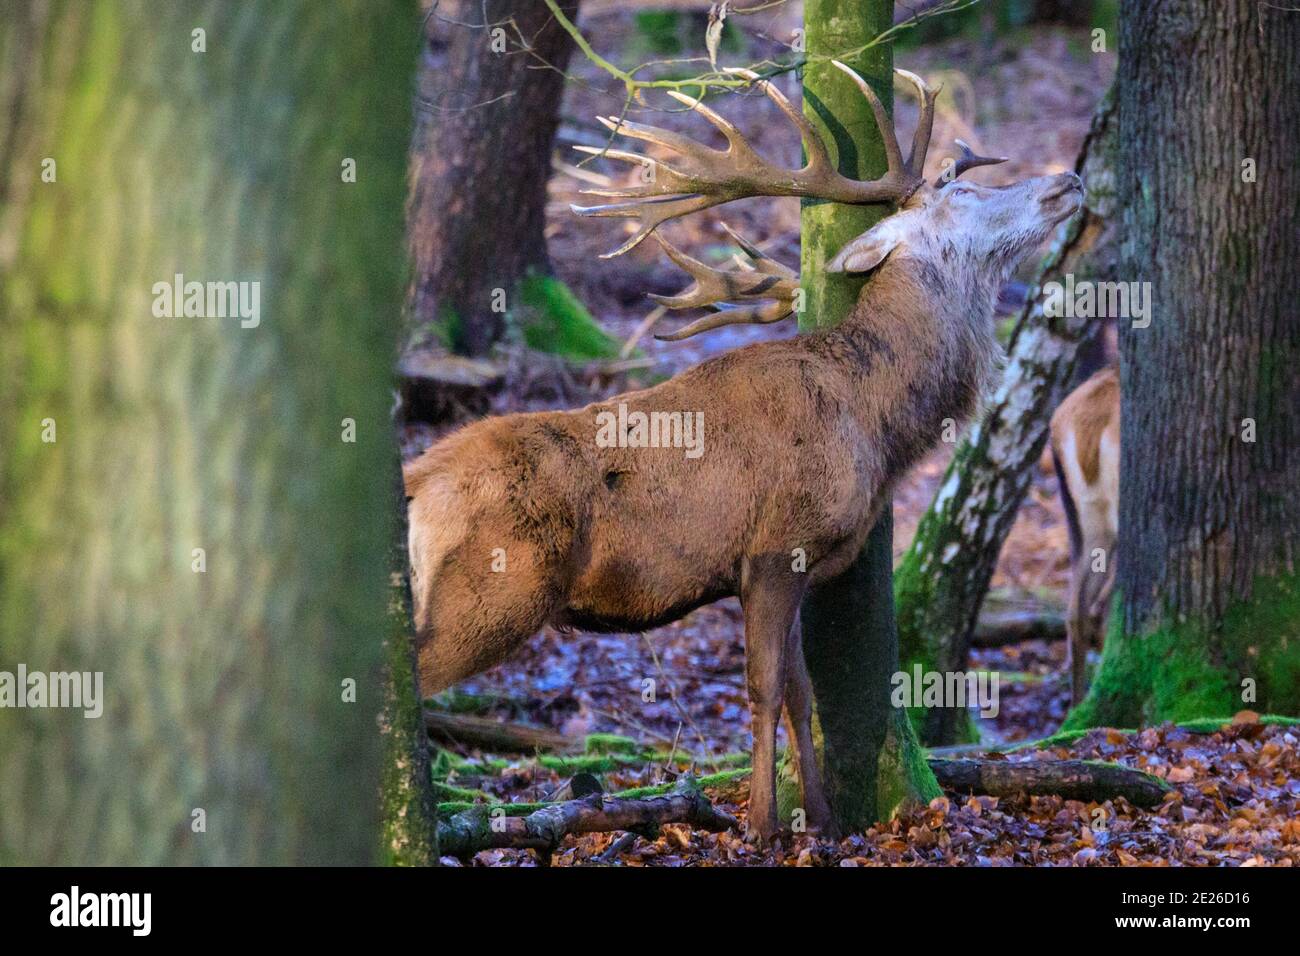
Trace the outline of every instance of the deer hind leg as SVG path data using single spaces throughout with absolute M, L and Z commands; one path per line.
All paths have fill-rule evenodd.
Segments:
M 1106 564 L 1104 572 L 1094 576 L 1101 578 L 1096 583 L 1095 594 L 1089 602 L 1087 611 L 1093 623 L 1092 644 L 1099 652 L 1103 647 L 1106 626 L 1116 574 L 1116 546 L 1112 540 L 1106 550 Z
M 1068 665 L 1070 680 L 1072 706 L 1077 706 L 1083 699 L 1086 681 L 1086 662 L 1089 643 L 1090 619 L 1088 601 L 1088 582 L 1092 572 L 1086 555 L 1081 555 L 1071 570 L 1070 597 L 1066 620 L 1068 647 Z
M 813 698 L 812 686 L 803 654 L 800 618 L 796 613 L 787 646 L 787 675 L 784 705 L 786 726 L 795 767 L 800 783 L 802 804 L 810 828 L 826 836 L 833 836 L 833 818 L 826 798 L 817 760 L 811 725 Z
M 776 727 L 781 714 L 786 681 L 790 635 L 806 585 L 806 574 L 792 571 L 784 555 L 747 559 L 742 578 L 742 602 L 745 620 L 746 672 L 753 738 L 753 755 L 748 822 L 746 839 L 767 843 L 778 831 L 775 785 L 775 757 Z

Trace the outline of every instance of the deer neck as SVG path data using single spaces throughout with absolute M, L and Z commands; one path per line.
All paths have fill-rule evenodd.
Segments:
M 842 346 L 832 351 L 841 361 L 858 366 L 849 373 L 855 376 L 859 418 L 884 436 L 886 456 L 892 465 L 905 469 L 938 441 L 950 423 L 953 427 L 971 418 L 990 386 L 1002 353 L 994 335 L 993 310 L 998 282 L 995 277 L 960 276 L 923 259 L 899 256 L 883 263 L 864 288 L 851 315 L 827 335 Z

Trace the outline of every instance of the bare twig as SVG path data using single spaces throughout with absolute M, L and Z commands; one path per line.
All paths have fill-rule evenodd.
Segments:
M 678 712 L 695 733 L 701 748 L 701 753 L 705 754 L 710 750 L 702 733 L 692 717 L 678 699 L 675 685 L 662 667 L 657 652 L 647 636 L 643 632 L 642 637 L 651 653 L 653 661 L 658 672 L 668 687 L 670 699 Z

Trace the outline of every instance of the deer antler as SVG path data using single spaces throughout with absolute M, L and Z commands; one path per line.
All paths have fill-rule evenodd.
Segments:
M 668 257 L 695 280 L 692 285 L 676 296 L 649 295 L 658 304 L 674 309 L 712 307 L 718 310 L 671 333 L 655 336 L 662 341 L 676 341 L 726 325 L 755 323 L 766 324 L 782 320 L 794 311 L 794 301 L 798 291 L 798 277 L 792 270 L 772 259 L 723 223 L 723 228 L 748 257 L 748 261 L 735 257 L 738 268 L 733 270 L 715 269 L 681 252 L 656 232 L 655 237 Z M 755 304 L 732 306 L 727 304 L 738 301 Z
M 737 199 L 755 196 L 799 196 L 852 204 L 891 202 L 901 205 L 924 183 L 922 173 L 932 128 L 936 91 L 930 89 L 919 76 L 904 70 L 895 70 L 915 86 L 922 106 L 909 157 L 903 161 L 896 134 L 882 103 L 862 77 L 840 61 L 832 62 L 854 80 L 871 106 L 884 143 L 888 165 L 887 172 L 877 180 L 862 181 L 843 176 L 834 166 L 824 142 L 809 122 L 771 82 L 750 70 L 737 68 L 728 71 L 754 81 L 798 129 L 808 160 L 799 170 L 788 170 L 766 161 L 754 151 L 735 126 L 697 99 L 673 90 L 668 94 L 700 114 L 722 132 L 728 144 L 724 151 L 707 147 L 681 134 L 612 117 L 598 117 L 613 132 L 668 148 L 682 157 L 672 165 L 628 151 L 576 146 L 579 151 L 645 166 L 652 173 L 651 181 L 617 189 L 586 191 L 592 195 L 630 200 L 589 207 L 572 207 L 580 215 L 632 218 L 638 221 L 639 229 L 626 243 L 601 258 L 615 257 L 633 248 L 664 221 Z
M 941 188 L 961 176 L 967 170 L 981 166 L 999 164 L 1007 161 L 1006 157 L 997 158 L 980 156 L 974 153 L 967 143 L 960 139 L 953 140 L 960 150 L 960 155 L 952 167 L 952 171 L 949 175 L 947 168 L 935 181 L 933 185 L 937 189 Z

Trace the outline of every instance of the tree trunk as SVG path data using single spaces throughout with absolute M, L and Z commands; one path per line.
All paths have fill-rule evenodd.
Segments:
M 404 296 L 403 216 L 416 10 L 407 0 L 83 3 L 6 1 L 0 23 L 0 444 L 0 661 L 5 670 L 103 672 L 102 717 L 86 720 L 81 709 L 0 709 L 0 861 L 31 864 L 364 864 L 377 860 L 381 743 L 376 727 L 395 466 L 388 388 Z M 170 317 L 161 292 L 180 273 L 186 282 L 257 282 L 258 323 L 236 317 Z
M 1010 360 L 1000 386 L 981 421 L 964 437 L 897 573 L 895 591 L 898 608 L 902 658 L 908 671 L 918 662 L 924 670 L 948 673 L 965 670 L 974 629 L 1005 538 L 1013 525 L 1046 442 L 1050 415 L 1071 387 L 1080 350 L 1100 332 L 1101 322 L 1087 317 L 1049 317 L 1044 314 L 1042 284 L 1072 273 L 1079 281 L 1112 279 L 1116 252 L 1113 226 L 1115 129 L 1113 96 L 1107 95 L 1098 110 L 1075 167 L 1087 183 L 1087 206 L 1084 214 L 1064 226 L 1038 274 L 1038 289 L 1029 297 L 1010 345 Z M 914 709 L 913 716 L 927 745 L 940 746 L 977 739 L 969 714 L 964 708 Z
M 1153 300 L 1148 328 L 1120 321 L 1122 415 L 1121 494 L 1116 592 L 1120 596 L 1099 672 L 1087 697 L 1066 722 L 1072 728 L 1230 715 L 1240 709 L 1300 714 L 1300 584 L 1296 571 L 1300 476 L 1300 208 L 1300 16 L 1267 4 L 1173 0 L 1159 5 L 1127 4 L 1121 16 L 1119 73 L 1120 201 L 1126 238 L 1121 276 L 1148 283 Z
M 388 865 L 411 866 L 436 865 L 439 859 L 436 808 L 422 698 L 419 694 L 408 561 L 406 498 L 400 482 L 394 488 L 394 509 L 399 516 L 390 552 L 390 602 L 383 677 L 384 703 L 380 726 L 385 748 L 380 786 L 381 804 L 380 857 Z
M 890 706 L 891 677 L 898 669 L 898 648 L 892 589 L 892 506 L 888 501 L 860 556 L 844 575 L 815 589 L 804 602 L 802 613 L 805 655 L 814 688 L 826 790 L 838 826 L 843 830 L 859 829 L 891 816 L 906 799 L 927 801 L 940 793 L 905 713 Z M 799 320 L 804 329 L 836 324 L 848 316 L 864 283 L 861 278 L 827 273 L 824 265 L 844 244 L 864 232 L 885 213 L 880 207 L 806 202 L 802 212 L 801 278 L 807 305 Z M 838 151 L 840 172 L 862 179 L 876 178 L 887 169 L 883 147 L 866 100 L 828 61 L 809 63 L 803 74 L 804 112 Z M 892 24 L 893 0 L 810 0 L 805 4 L 806 52 L 811 56 L 837 55 L 865 44 Z M 892 50 L 884 43 L 850 62 L 892 107 Z
M 502 335 L 504 312 L 528 272 L 551 272 L 543 230 L 552 141 L 558 124 L 566 69 L 574 42 L 541 0 L 489 0 L 463 4 L 454 24 L 429 23 L 451 37 L 445 60 L 426 49 L 421 70 L 421 114 L 412 151 L 410 240 L 414 266 L 412 308 L 414 322 L 444 329 L 448 345 L 462 354 L 484 355 Z M 566 0 L 560 5 L 570 19 L 576 17 L 579 0 Z M 525 40 L 533 53 L 520 49 Z

